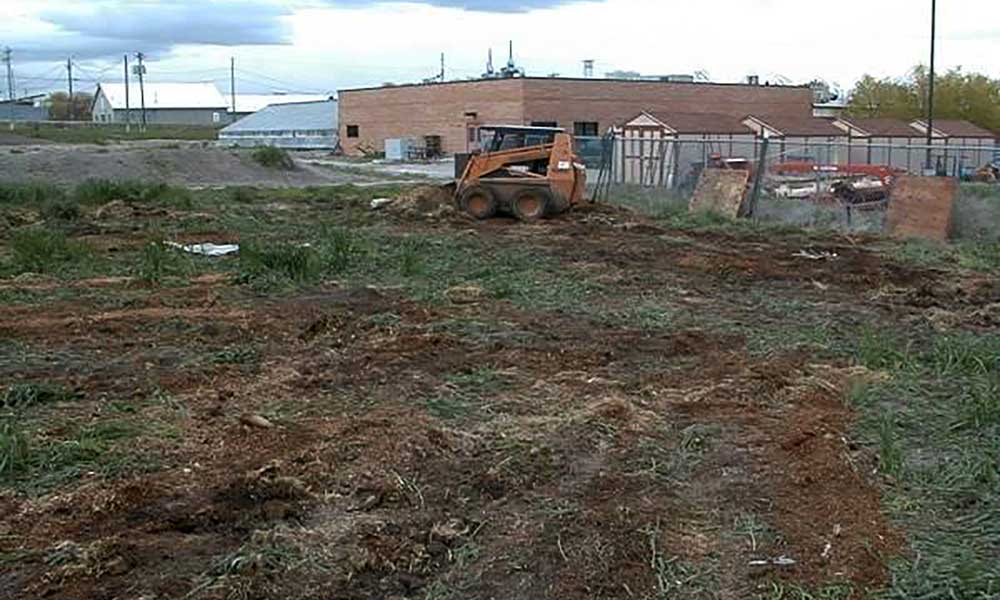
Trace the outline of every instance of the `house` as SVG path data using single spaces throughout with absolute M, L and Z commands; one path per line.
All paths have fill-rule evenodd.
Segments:
M 222 129 L 219 133 L 219 141 L 224 144 L 244 147 L 265 146 L 275 146 L 288 149 L 334 149 L 338 146 L 337 120 L 337 101 L 330 99 L 318 101 L 270 105 Z
M 765 112 L 778 112 L 807 117 L 812 115 L 813 92 L 807 87 L 611 79 L 583 79 L 548 77 L 516 77 L 340 90 L 338 94 L 341 145 L 347 154 L 358 154 L 365 148 L 382 149 L 386 139 L 440 136 L 444 153 L 465 152 L 477 146 L 478 126 L 487 123 L 562 127 L 578 136 L 597 136 L 645 111 L 655 115 L 678 113 L 712 113 L 736 117 Z
M 613 154 L 615 180 L 627 183 L 659 184 L 671 186 L 697 165 L 705 165 L 713 154 L 728 157 L 754 157 L 756 152 L 755 135 L 735 116 L 716 113 L 685 113 L 677 112 L 656 114 L 644 111 L 615 130 L 619 135 Z
M 878 164 L 887 165 L 913 172 L 920 172 L 925 161 L 925 150 L 913 147 L 926 145 L 926 137 L 912 127 L 907 120 L 888 118 L 866 118 L 849 116 L 839 118 L 833 121 L 833 125 L 846 133 L 850 149 L 848 161 L 853 164 Z
M 92 107 L 92 121 L 103 123 L 141 123 L 144 104 L 146 124 L 154 125 L 222 126 L 227 123 L 228 102 L 213 83 L 145 83 L 141 89 L 138 82 L 132 82 L 127 86 L 117 83 L 101 83 L 97 86 Z
M 935 148 L 934 154 L 942 160 L 946 171 L 955 174 L 963 168 L 972 168 L 979 167 L 993 161 L 999 143 L 997 134 L 964 120 L 934 119 L 931 138 L 934 146 L 940 145 L 941 149 Z M 926 140 L 928 127 L 926 120 L 914 120 L 909 124 Z
M 230 122 L 234 122 L 242 118 L 259 111 L 268 106 L 282 104 L 290 104 L 327 101 L 333 98 L 329 95 L 271 93 L 273 94 L 235 94 L 235 111 L 232 106 L 233 101 L 230 97 Z
M 44 102 L 46 94 L 39 94 L 15 99 L 13 101 L 7 100 L 0 101 L 0 121 L 31 122 L 46 121 L 49 117 L 48 109 Z
M 824 164 L 835 164 L 846 160 L 846 135 L 828 119 L 815 117 L 810 114 L 805 116 L 797 114 L 771 112 L 763 114 L 749 114 L 741 122 L 759 138 L 767 138 L 772 144 L 770 151 L 777 154 L 781 161 L 806 161 Z M 844 143 L 844 147 L 833 146 Z

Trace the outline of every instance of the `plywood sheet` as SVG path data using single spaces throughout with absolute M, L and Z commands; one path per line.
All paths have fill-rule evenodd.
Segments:
M 702 172 L 690 201 L 689 209 L 693 212 L 705 211 L 717 213 L 734 219 L 738 218 L 747 187 L 750 172 L 743 170 L 706 168 Z
M 887 229 L 890 234 L 899 237 L 918 237 L 942 241 L 948 240 L 952 222 L 952 213 L 958 186 L 957 180 L 945 177 L 900 176 L 895 182 L 890 197 L 887 215 Z

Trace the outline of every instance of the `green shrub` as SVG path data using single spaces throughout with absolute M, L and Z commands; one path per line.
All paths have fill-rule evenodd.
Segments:
M 317 245 L 322 268 L 327 274 L 334 274 L 343 272 L 350 266 L 354 259 L 362 250 L 355 236 L 342 228 L 328 228 L 323 230 L 321 240 Z
M 11 238 L 10 246 L 13 256 L 13 267 L 18 274 L 27 272 L 44 273 L 56 272 L 65 265 L 78 264 L 90 258 L 92 254 L 89 247 L 81 243 L 68 240 L 63 232 L 41 229 L 30 229 L 17 232 Z
M 286 150 L 272 146 L 262 146 L 251 151 L 251 158 L 256 162 L 264 167 L 283 170 L 293 170 L 295 167 L 294 161 Z

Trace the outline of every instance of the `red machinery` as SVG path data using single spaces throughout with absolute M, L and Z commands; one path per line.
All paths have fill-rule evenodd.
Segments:
M 821 197 L 830 195 L 841 200 L 852 204 L 886 199 L 895 177 L 906 173 L 905 170 L 883 165 L 849 164 L 822 164 L 804 161 L 776 163 L 770 170 L 774 175 L 786 178 L 782 183 L 785 194 L 790 197 Z M 826 190 L 816 188 L 816 182 L 820 177 L 827 182 Z M 801 183 L 811 187 L 795 187 L 794 183 Z M 796 189 L 806 193 L 796 194 Z

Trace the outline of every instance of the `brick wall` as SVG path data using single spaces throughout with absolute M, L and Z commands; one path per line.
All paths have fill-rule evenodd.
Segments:
M 574 122 L 597 122 L 602 133 L 610 126 L 622 123 L 644 110 L 654 112 L 716 113 L 742 117 L 751 113 L 811 115 L 812 92 L 805 88 L 747 86 L 736 85 L 527 78 L 394 87 L 340 91 L 339 100 L 341 145 L 347 154 L 357 154 L 359 145 L 365 144 L 380 152 L 386 138 L 440 135 L 445 153 L 466 151 L 466 112 L 476 112 L 479 124 L 529 124 L 534 121 L 552 121 L 572 132 Z M 358 138 L 346 136 L 348 125 L 358 125 Z
M 812 109 L 812 91 L 804 88 L 653 82 L 539 79 L 525 81 L 525 114 L 528 121 L 554 121 L 571 132 L 575 121 L 598 122 L 600 133 L 633 117 L 645 110 L 653 114 L 688 113 L 713 113 L 742 117 L 751 114 L 790 114 L 810 117 Z
M 386 138 L 419 138 L 425 135 L 441 135 L 443 152 L 450 153 L 466 151 L 466 123 L 471 121 L 465 113 L 477 113 L 476 120 L 479 124 L 522 123 L 524 119 L 523 106 L 523 79 L 502 80 L 393 87 L 339 92 L 339 122 L 341 146 L 347 154 L 357 154 L 361 144 L 382 152 Z M 351 125 L 358 126 L 358 138 L 348 137 L 346 128 Z

